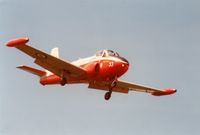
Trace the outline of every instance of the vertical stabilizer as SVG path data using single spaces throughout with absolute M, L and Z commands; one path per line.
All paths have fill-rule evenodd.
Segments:
M 51 50 L 51 55 L 55 57 L 59 58 L 59 49 L 56 47 Z
M 51 49 L 50 55 L 55 56 L 53 57 L 59 58 L 59 50 L 56 46 L 55 48 Z M 46 72 L 46 76 L 52 75 L 53 73 L 47 70 L 45 70 Z

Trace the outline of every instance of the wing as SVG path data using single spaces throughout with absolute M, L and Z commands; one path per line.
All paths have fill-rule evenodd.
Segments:
M 175 93 L 176 91 L 176 89 L 172 88 L 167 88 L 163 89 L 155 88 L 147 86 L 142 85 L 140 84 L 127 82 L 125 81 L 119 81 L 121 80 L 117 81 L 117 83 L 116 87 L 125 88 L 129 89 L 130 90 L 136 91 L 149 93 L 155 96 L 169 95 Z
M 133 91 L 144 92 L 149 93 L 155 96 L 169 95 L 172 94 L 176 92 L 176 89 L 170 88 L 160 89 L 147 86 L 142 85 L 135 83 L 126 82 L 126 81 L 117 80 L 116 83 L 115 87 L 112 88 L 112 91 L 123 93 L 127 93 L 131 90 Z M 91 82 L 88 87 L 88 88 L 92 88 L 101 90 L 105 90 L 108 91 L 111 84 L 111 82 L 108 82 L 102 81 L 100 82 Z
M 16 38 L 18 39 L 14 39 L 7 42 L 6 45 L 9 47 L 14 47 L 25 53 L 33 58 L 35 58 L 35 63 L 44 68 L 61 77 L 63 75 L 67 77 L 68 76 L 78 77 L 83 75 L 86 74 L 86 71 L 81 68 L 74 65 L 67 61 L 65 61 L 61 59 L 55 57 L 42 51 L 32 47 L 26 44 L 29 40 L 28 38 Z

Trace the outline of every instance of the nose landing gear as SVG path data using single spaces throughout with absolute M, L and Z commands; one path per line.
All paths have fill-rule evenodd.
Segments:
M 115 79 L 111 84 L 109 88 L 109 91 L 105 93 L 104 97 L 106 99 L 104 100 L 109 100 L 111 97 L 112 93 L 112 89 L 117 85 L 117 81 Z
M 109 100 L 111 97 L 112 91 L 108 91 L 110 92 L 106 92 L 104 96 L 105 100 Z

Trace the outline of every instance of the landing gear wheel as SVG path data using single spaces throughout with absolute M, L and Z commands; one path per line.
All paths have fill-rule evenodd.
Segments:
M 62 78 L 60 83 L 63 87 L 65 85 L 67 81 L 66 78 Z
M 112 90 L 115 86 L 116 88 L 117 82 L 117 76 L 115 80 L 112 80 L 114 81 L 110 84 L 109 88 L 109 91 L 105 93 L 104 98 L 106 99 L 104 100 L 109 100 L 111 98 L 112 92 Z
M 111 97 L 112 92 L 108 91 L 110 92 L 106 92 L 104 98 L 106 99 L 104 100 L 109 100 Z

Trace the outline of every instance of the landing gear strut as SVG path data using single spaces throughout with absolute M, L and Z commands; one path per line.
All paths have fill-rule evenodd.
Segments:
M 67 83 L 67 79 L 65 78 L 61 78 L 60 84 L 63 86 Z
M 117 82 L 115 79 L 111 84 L 109 88 L 109 91 L 105 93 L 104 98 L 106 99 L 104 100 L 109 100 L 111 97 L 112 93 L 112 89 L 116 86 Z
M 67 82 L 67 79 L 65 77 L 66 71 L 64 69 L 61 73 L 61 79 L 60 83 L 63 87 Z

